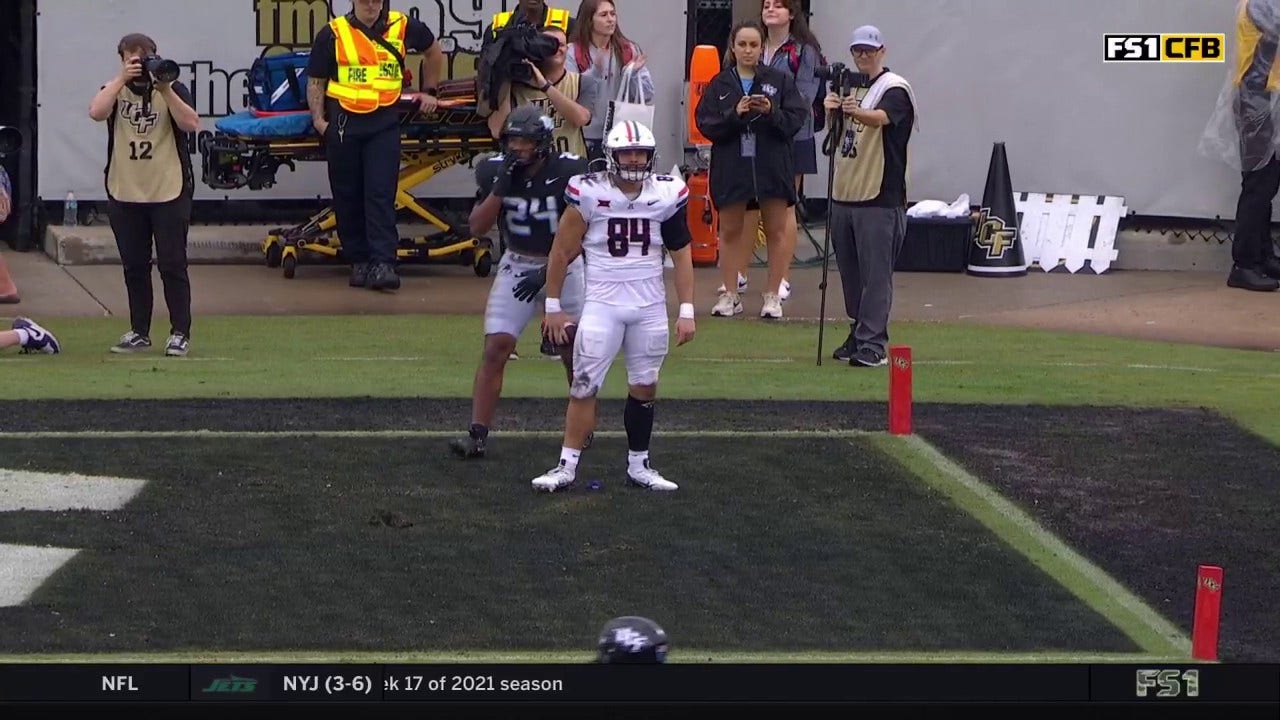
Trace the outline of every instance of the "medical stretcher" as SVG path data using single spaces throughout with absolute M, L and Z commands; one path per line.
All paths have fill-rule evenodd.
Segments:
M 470 164 L 479 154 L 497 151 L 497 142 L 490 137 L 486 120 L 477 113 L 474 79 L 442 82 L 437 111 L 423 116 L 412 100 L 402 99 L 396 108 L 401 114 L 401 163 L 396 196 L 396 210 L 407 210 L 439 230 L 436 234 L 401 239 L 396 253 L 400 262 L 449 262 L 471 265 L 478 276 L 487 278 L 493 266 L 492 246 L 488 239 L 472 237 L 465 222 L 449 223 L 410 193 L 413 189 L 454 165 Z M 296 170 L 296 162 L 324 162 L 326 157 L 323 139 L 314 129 L 308 112 L 260 116 L 247 111 L 218 120 L 215 134 L 201 142 L 202 181 L 212 189 L 271 188 L 281 167 Z M 282 268 L 284 278 L 294 278 L 303 250 L 343 262 L 334 212 L 330 206 L 296 226 L 270 230 L 262 246 L 267 267 Z

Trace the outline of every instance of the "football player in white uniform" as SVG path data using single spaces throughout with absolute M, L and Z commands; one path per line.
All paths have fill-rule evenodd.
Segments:
M 565 195 L 570 205 L 561 219 L 548 264 L 544 323 L 547 334 L 557 343 L 569 342 L 571 322 L 560 302 L 568 265 L 581 253 L 585 263 L 585 303 L 573 335 L 573 373 L 560 461 L 554 468 L 531 482 L 535 490 L 556 491 L 574 483 L 580 453 L 596 419 L 596 397 L 619 350 L 624 353 L 629 381 L 623 420 L 629 447 L 627 477 L 632 484 L 652 490 L 672 491 L 678 488 L 650 466 L 649 451 L 658 376 L 669 349 L 669 327 L 664 274 L 664 249 L 669 252 L 675 269 L 675 283 L 680 305 L 676 326 L 677 346 L 692 340 L 695 333 L 693 297 L 694 279 L 686 211 L 689 191 L 682 178 L 655 174 L 656 138 L 643 124 L 627 121 L 612 128 L 605 141 L 607 171 L 573 177 Z

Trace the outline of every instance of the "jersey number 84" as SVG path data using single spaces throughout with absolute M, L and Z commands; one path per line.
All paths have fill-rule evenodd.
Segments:
M 607 244 L 610 255 L 616 257 L 624 257 L 629 255 L 633 244 L 639 246 L 641 256 L 648 256 L 652 241 L 651 228 L 651 221 L 646 218 L 609 218 L 607 228 Z

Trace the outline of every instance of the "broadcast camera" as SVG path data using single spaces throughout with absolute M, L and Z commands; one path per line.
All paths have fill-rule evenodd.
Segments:
M 0 125 L 0 158 L 17 152 L 21 147 L 23 143 L 23 137 L 21 133 L 18 129 L 13 127 Z
M 506 49 L 509 53 L 504 56 L 507 61 L 505 65 L 497 68 L 500 74 L 505 70 L 506 78 L 514 82 L 530 83 L 533 77 L 531 69 L 523 62 L 527 60 L 539 66 L 559 52 L 559 42 L 554 38 L 543 34 L 541 29 L 525 23 L 513 23 L 502 30 L 497 37 L 498 41 L 506 40 Z
M 832 90 L 842 95 L 855 88 L 870 88 L 871 80 L 868 74 L 851 70 L 842 63 L 837 62 L 815 68 L 815 76 L 819 79 L 827 81 Z

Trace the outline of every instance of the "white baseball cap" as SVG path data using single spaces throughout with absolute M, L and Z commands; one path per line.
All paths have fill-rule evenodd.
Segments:
M 877 27 L 870 25 L 866 25 L 858 27 L 854 30 L 849 44 L 850 48 L 857 46 L 869 46 L 877 48 L 881 48 L 884 46 L 881 33 Z

